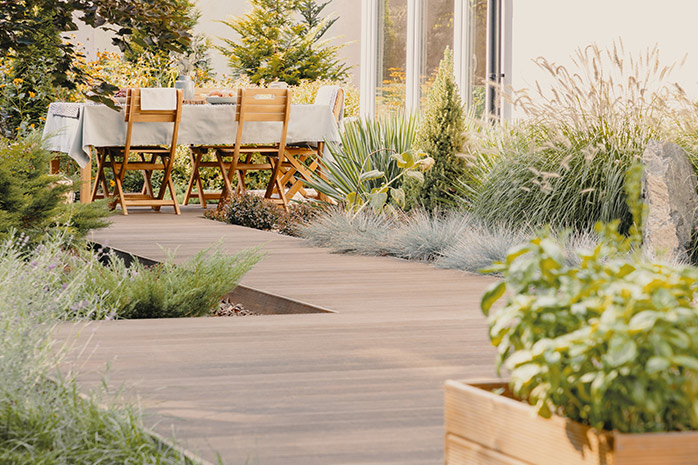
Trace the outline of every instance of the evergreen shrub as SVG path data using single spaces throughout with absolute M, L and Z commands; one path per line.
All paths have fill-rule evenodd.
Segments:
M 463 179 L 466 169 L 465 159 L 457 155 L 463 150 L 465 139 L 465 114 L 453 73 L 453 61 L 452 52 L 446 48 L 434 82 L 430 89 L 417 132 L 414 146 L 434 159 L 435 163 L 431 170 L 424 174 L 424 183 L 409 181 L 406 185 L 408 207 L 421 205 L 427 212 L 451 204 L 456 193 L 456 184 Z

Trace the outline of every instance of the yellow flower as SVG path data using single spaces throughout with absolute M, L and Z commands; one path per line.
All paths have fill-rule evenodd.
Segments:
M 33 99 L 36 95 L 34 92 L 30 91 L 27 93 L 29 93 L 29 97 Z
M 13 84 L 16 85 L 16 86 L 21 84 L 22 82 L 23 84 L 23 79 L 19 78 L 16 78 L 13 80 Z
M 110 187 L 113 187 L 115 184 L 114 180 L 110 180 Z

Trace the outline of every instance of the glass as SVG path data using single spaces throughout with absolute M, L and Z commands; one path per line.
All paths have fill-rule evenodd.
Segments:
M 406 49 L 407 31 L 407 0 L 381 0 L 379 20 L 380 25 L 378 63 L 377 70 L 376 107 L 376 114 L 394 111 L 404 108 L 405 94 Z
M 487 0 L 470 0 L 470 49 L 471 53 L 470 72 L 470 82 L 471 94 L 467 100 L 474 112 L 476 117 L 482 117 L 485 107 L 485 99 L 487 36 Z
M 424 26 L 423 35 L 423 44 L 420 76 L 421 104 L 425 102 L 426 95 L 433 82 L 446 46 L 453 50 L 454 26 L 454 0 L 424 0 L 423 7 Z

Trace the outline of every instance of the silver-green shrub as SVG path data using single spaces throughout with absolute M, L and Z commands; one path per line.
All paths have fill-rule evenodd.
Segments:
M 35 248 L 26 247 L 29 239 L 15 236 L 0 243 L 0 463 L 15 465 L 48 463 L 59 465 L 98 463 L 114 465 L 128 463 L 191 464 L 188 459 L 151 437 L 143 427 L 140 416 L 136 410 L 109 402 L 103 410 L 80 396 L 73 379 L 58 377 L 58 366 L 63 351 L 52 342 L 52 333 L 59 321 L 68 318 L 102 318 L 110 315 L 102 296 L 93 290 L 90 278 L 94 266 L 102 266 L 96 261 L 89 261 L 66 249 L 66 237 L 56 237 Z

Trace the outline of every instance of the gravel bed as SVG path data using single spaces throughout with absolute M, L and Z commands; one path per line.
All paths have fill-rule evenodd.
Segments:
M 222 299 L 219 304 L 218 308 L 211 312 L 209 316 L 220 317 L 250 316 L 257 316 L 261 314 L 254 312 L 247 309 L 241 304 L 232 302 L 228 299 Z

